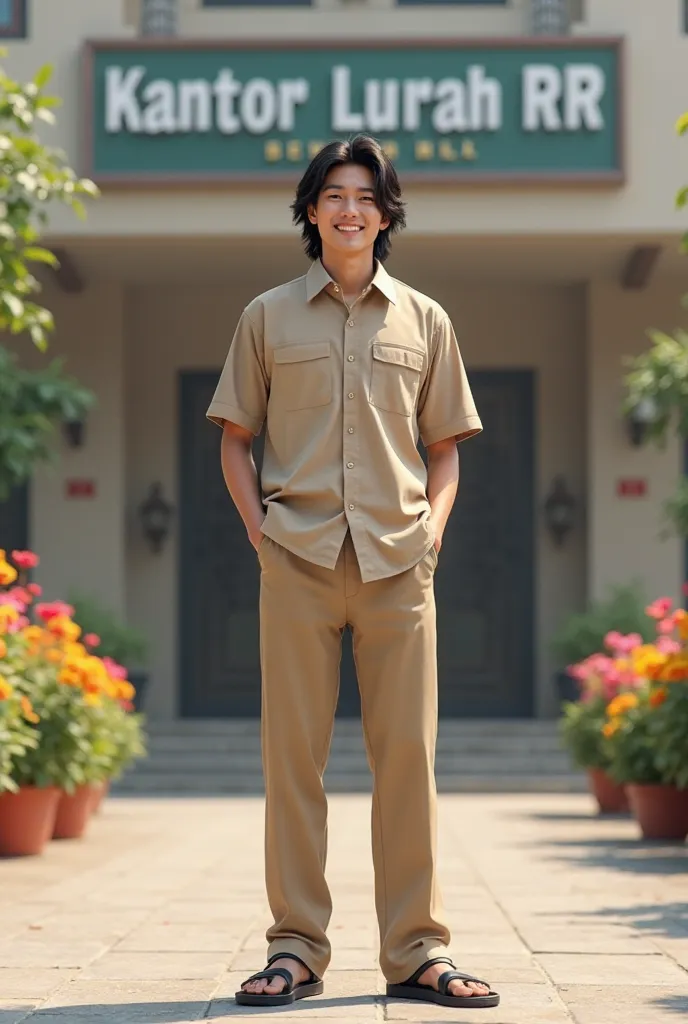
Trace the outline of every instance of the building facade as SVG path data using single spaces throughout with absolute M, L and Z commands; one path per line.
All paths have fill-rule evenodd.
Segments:
M 322 0 L 239 4 L 225 0 L 85 0 L 8 2 L 0 13 L 9 44 L 8 71 L 23 79 L 45 62 L 55 65 L 53 89 L 65 101 L 50 139 L 65 148 L 79 172 L 93 176 L 103 190 L 83 223 L 55 210 L 48 242 L 62 254 L 62 273 L 46 281 L 44 296 L 58 323 L 50 354 L 67 356 L 67 368 L 99 396 L 79 448 L 64 443 L 56 467 L 38 472 L 27 495 L 3 512 L 6 536 L 25 537 L 42 558 L 42 579 L 49 597 L 91 592 L 143 629 L 151 643 L 148 712 L 153 718 L 251 716 L 259 710 L 257 564 L 221 479 L 218 431 L 203 418 L 242 307 L 256 294 L 302 273 L 307 265 L 289 211 L 295 181 L 311 154 L 330 138 L 366 129 L 380 137 L 399 166 L 408 206 L 408 229 L 394 244 L 388 270 L 441 302 L 454 321 L 486 431 L 461 449 L 462 481 L 437 573 L 442 713 L 448 716 L 547 717 L 556 711 L 550 638 L 565 616 L 614 585 L 640 581 L 648 597 L 679 594 L 685 571 L 682 543 L 660 537 L 662 503 L 674 489 L 683 462 L 678 442 L 661 451 L 632 444 L 621 412 L 623 359 L 647 346 L 647 329 L 681 325 L 686 264 L 678 249 L 682 227 L 673 196 L 686 177 L 686 150 L 673 128 L 684 107 L 688 46 L 681 0 L 652 5 L 626 0 L 462 0 L 432 4 L 410 0 Z M 155 485 L 175 510 L 161 550 L 152 550 L 139 511 Z M 562 491 L 575 500 L 572 529 L 561 539 L 552 532 L 547 500 Z M 350 652 L 345 644 L 341 712 L 357 713 Z M 43 359 L 26 343 L 20 346 L 28 365 Z

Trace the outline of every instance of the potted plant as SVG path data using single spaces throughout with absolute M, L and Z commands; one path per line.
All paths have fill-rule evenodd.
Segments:
M 144 668 L 147 655 L 148 644 L 142 632 L 130 626 L 95 597 L 76 593 L 70 597 L 70 603 L 73 609 L 75 621 L 79 623 L 85 635 L 98 638 L 97 650 L 100 657 L 107 658 L 126 668 L 126 677 L 134 687 L 135 693 L 133 700 L 135 711 L 141 711 L 144 706 L 144 695 L 148 680 L 148 674 Z
M 36 742 L 14 746 L 9 779 L 19 795 L 38 790 L 53 790 L 57 801 L 50 832 L 56 839 L 82 836 L 94 806 L 94 797 L 120 768 L 126 757 L 140 756 L 144 752 L 140 716 L 133 714 L 134 688 L 126 678 L 126 670 L 110 659 L 93 654 L 99 638 L 86 635 L 81 642 L 81 628 L 72 618 L 73 609 L 60 601 L 33 605 L 34 597 L 40 596 L 40 586 L 20 580 L 18 585 L 0 594 L 0 631 L 4 633 L 0 668 L 8 693 L 11 687 L 34 729 Z M 15 563 L 24 573 L 39 562 L 32 552 L 12 552 Z M 17 570 L 0 558 L 0 585 L 10 586 L 17 578 Z
M 643 645 L 633 652 L 635 668 L 647 681 L 634 695 L 628 695 L 607 707 L 607 720 L 603 729 L 610 756 L 610 772 L 615 779 L 627 785 L 631 806 L 645 839 L 685 839 L 688 834 L 688 615 L 684 608 L 672 612 L 673 603 L 665 597 L 650 607 L 647 613 L 657 621 L 657 638 L 654 644 Z
M 638 584 L 614 587 L 605 599 L 591 602 L 584 611 L 568 617 L 553 638 L 551 647 L 560 667 L 554 676 L 560 703 L 575 701 L 579 695 L 579 682 L 571 673 L 569 666 L 577 665 L 604 650 L 606 637 L 612 633 L 627 635 L 639 635 L 645 640 L 650 641 L 654 634 L 644 610 L 645 604 Z

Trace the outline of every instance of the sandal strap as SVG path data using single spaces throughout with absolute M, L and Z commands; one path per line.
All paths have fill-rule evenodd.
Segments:
M 453 980 L 470 981 L 485 985 L 489 988 L 489 983 L 472 975 L 461 972 L 457 970 L 451 970 L 443 973 L 438 980 L 438 991 L 443 995 L 450 995 L 449 990 L 449 985 Z
M 421 966 L 404 984 L 408 985 L 417 983 L 419 978 L 424 974 L 429 967 L 439 963 L 447 964 L 454 970 L 454 964 L 448 957 L 438 957 L 426 961 Z
M 242 983 L 242 987 L 251 982 L 259 980 L 272 980 L 276 977 L 282 977 L 288 986 L 284 993 L 290 993 L 293 989 L 294 981 L 293 976 L 289 970 L 285 968 L 269 968 L 261 972 L 254 974 Z
M 312 971 L 308 964 L 298 956 L 292 953 L 276 953 L 269 957 L 267 963 L 268 969 L 273 962 L 282 959 L 290 959 L 294 960 L 303 966 L 310 973 L 310 981 L 317 982 L 320 980 Z

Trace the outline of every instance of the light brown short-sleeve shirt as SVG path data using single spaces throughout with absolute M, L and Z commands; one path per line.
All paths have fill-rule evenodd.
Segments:
M 261 485 L 268 514 L 262 532 L 298 556 L 333 570 L 346 534 L 350 529 L 364 583 L 398 574 L 414 565 L 432 547 L 426 468 L 417 448 L 419 434 L 425 446 L 453 436 L 459 441 L 482 431 L 452 325 L 446 313 L 436 302 L 391 278 L 379 263 L 372 283 L 350 309 L 320 261 L 315 261 L 306 275 L 254 298 L 242 314 L 207 416 L 221 427 L 226 419 L 258 434 L 267 419 Z

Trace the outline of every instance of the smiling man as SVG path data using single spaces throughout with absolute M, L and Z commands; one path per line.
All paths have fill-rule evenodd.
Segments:
M 244 982 L 236 1001 L 252 1005 L 279 1005 L 322 992 L 331 949 L 326 933 L 333 907 L 325 878 L 327 805 L 323 785 L 338 695 L 342 631 L 351 627 L 367 751 L 373 774 L 373 853 L 381 964 L 389 995 L 459 1007 L 496 1006 L 500 1000 L 487 983 L 454 970 L 436 876 L 436 795 L 434 763 L 437 722 L 436 620 L 433 584 L 443 533 L 457 493 L 459 471 L 457 442 L 480 432 L 481 428 L 450 319 L 437 303 L 389 276 L 384 268 L 392 234 L 406 224 L 400 186 L 393 166 L 373 137 L 361 136 L 327 145 L 310 164 L 297 189 L 293 212 L 312 265 L 306 275 L 257 297 L 244 309 L 207 417 L 222 427 L 222 472 L 261 565 L 262 742 L 266 793 L 266 884 L 274 922 L 268 931 L 268 967 Z M 263 473 L 259 482 L 250 446 L 267 420 Z M 419 434 L 427 450 L 428 470 L 416 448 Z

